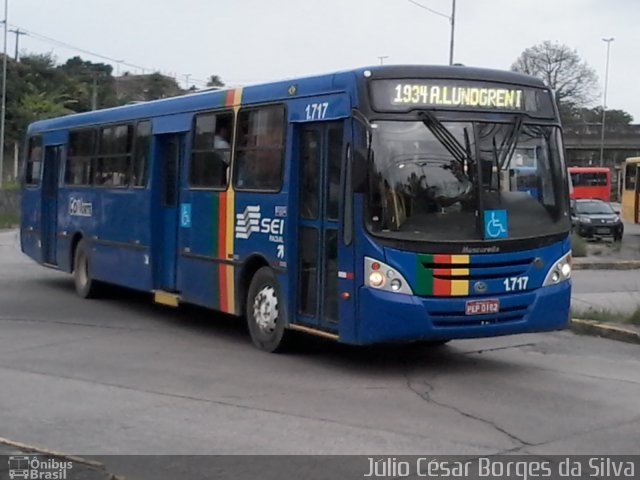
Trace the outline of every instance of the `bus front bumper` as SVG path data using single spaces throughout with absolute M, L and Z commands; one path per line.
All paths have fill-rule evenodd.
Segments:
M 359 320 L 353 342 L 345 338 L 347 343 L 366 344 L 386 342 L 428 340 L 442 340 L 486 337 L 564 329 L 568 325 L 571 293 L 571 282 L 567 281 L 560 284 L 520 293 L 491 297 L 464 297 L 428 298 L 392 293 L 361 286 L 359 293 Z M 466 301 L 483 300 L 496 297 L 500 302 L 500 312 L 486 315 L 465 315 Z

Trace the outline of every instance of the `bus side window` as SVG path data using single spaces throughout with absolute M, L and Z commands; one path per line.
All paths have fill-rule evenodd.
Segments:
M 231 148 L 230 143 L 233 124 L 233 115 L 230 111 L 221 113 L 208 113 L 195 116 L 193 136 L 193 145 L 189 173 L 189 186 L 193 188 L 206 188 L 223 189 L 227 187 Z
M 137 123 L 136 130 L 132 170 L 132 180 L 131 184 L 135 187 L 146 187 L 148 176 L 148 168 L 150 151 L 151 133 L 151 123 L 147 121 Z
M 94 152 L 96 131 L 90 129 L 73 131 L 69 135 L 69 144 L 64 178 L 65 180 L 65 185 L 74 186 L 86 186 L 91 184 L 91 160 Z
M 238 131 L 236 147 L 235 187 L 239 190 L 276 191 L 281 190 L 282 178 L 285 128 L 284 119 L 284 106 L 278 105 L 240 111 L 238 119 Z
M 341 166 L 343 147 L 343 126 L 335 128 L 331 128 L 328 133 L 329 162 L 327 166 L 328 170 L 327 179 L 327 204 L 326 213 L 328 218 L 338 220 L 339 211 Z
M 43 155 L 42 140 L 42 136 L 34 136 L 29 139 L 28 146 L 28 151 L 26 159 L 25 172 L 25 185 L 31 186 L 35 186 L 39 185 L 41 178 L 42 156 Z
M 625 190 L 630 191 L 635 191 L 636 172 L 636 168 L 638 168 L 638 164 L 633 163 L 629 163 L 626 167 L 625 172 Z
M 113 187 L 126 187 L 129 182 L 129 174 L 132 151 L 133 139 L 133 127 L 130 125 L 116 125 L 104 128 L 101 131 L 99 152 L 96 160 L 94 172 L 94 184 L 98 186 Z

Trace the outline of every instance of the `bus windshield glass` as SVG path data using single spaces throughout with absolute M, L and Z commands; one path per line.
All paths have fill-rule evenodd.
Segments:
M 423 121 L 382 121 L 373 123 L 372 158 L 367 219 L 370 232 L 395 239 L 434 242 L 463 242 L 502 239 L 524 239 L 566 232 L 570 228 L 565 197 L 566 177 L 559 128 L 551 126 L 543 126 L 525 123 L 519 115 L 511 123 L 469 122 L 441 122 L 426 113 Z M 496 236 L 486 230 L 483 218 L 497 211 L 507 219 L 503 234 Z
M 583 173 L 571 172 L 571 177 L 572 183 L 574 187 L 583 186 L 608 186 L 607 178 L 607 174 L 603 172 L 602 173 L 598 172 L 591 173 L 587 172 Z

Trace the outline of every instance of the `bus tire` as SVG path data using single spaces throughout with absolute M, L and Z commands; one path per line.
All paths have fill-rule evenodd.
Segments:
M 282 296 L 280 286 L 272 269 L 268 267 L 262 267 L 255 273 L 249 286 L 246 307 L 246 318 L 251 338 L 255 346 L 262 350 L 270 353 L 284 350 L 292 334 L 286 328 L 288 322 L 286 308 Z
M 82 298 L 95 298 L 98 292 L 99 286 L 97 281 L 91 278 L 91 266 L 89 253 L 89 249 L 85 240 L 80 240 L 76 248 L 74 256 L 74 266 L 73 275 L 75 288 L 78 295 Z

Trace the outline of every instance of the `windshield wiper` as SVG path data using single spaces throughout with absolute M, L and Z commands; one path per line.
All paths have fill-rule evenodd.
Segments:
M 512 156 L 515 150 L 522 126 L 523 122 L 523 115 L 519 115 L 514 119 L 513 127 L 507 137 L 506 135 L 500 147 L 501 156 L 499 162 L 499 171 L 501 171 L 505 165 L 506 161 Z
M 498 150 L 496 144 L 495 136 L 493 136 L 492 142 L 493 146 L 494 162 L 493 162 L 496 168 L 497 186 L 497 190 L 499 195 L 501 195 L 501 163 L 498 154 Z M 493 176 L 491 173 L 489 181 L 489 189 L 492 190 Z
M 424 124 L 434 136 L 460 164 L 464 167 L 467 161 L 471 160 L 470 156 L 467 151 L 449 130 L 429 111 L 422 111 L 419 115 Z
M 497 147 L 495 134 L 492 139 L 494 163 L 496 170 L 496 177 L 497 189 L 499 196 L 501 193 L 501 173 L 507 161 L 514 153 L 523 123 L 523 115 L 518 115 L 513 122 L 513 126 L 508 135 L 505 135 L 499 149 Z M 492 188 L 493 179 L 490 177 L 489 188 Z

